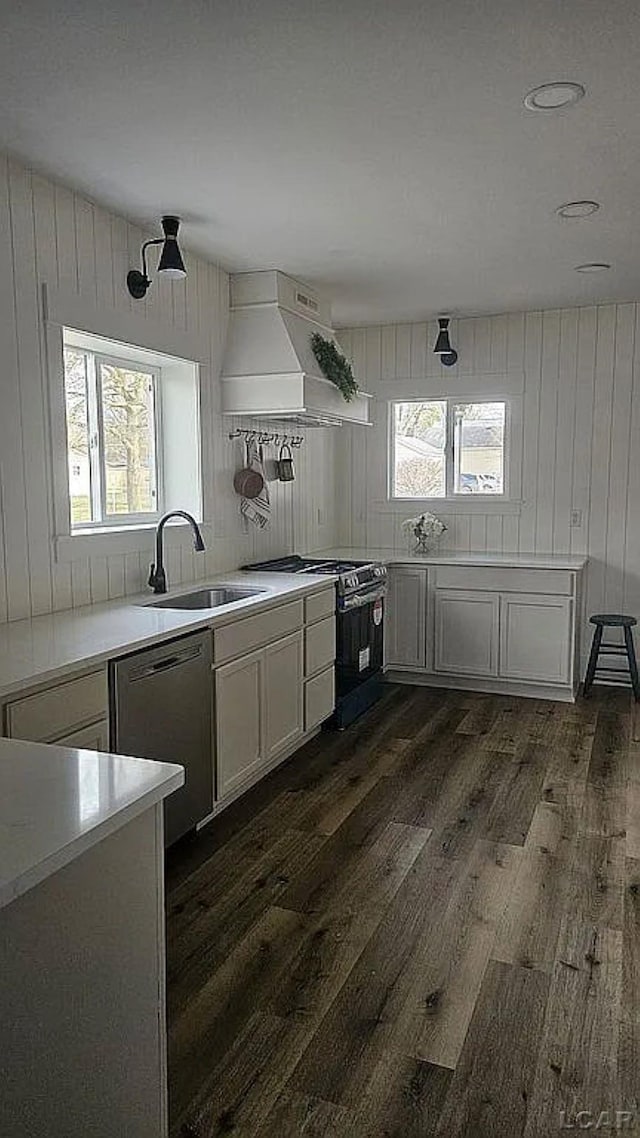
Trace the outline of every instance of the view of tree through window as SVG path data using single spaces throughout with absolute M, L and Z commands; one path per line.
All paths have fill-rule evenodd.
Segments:
M 87 385 L 86 353 L 66 347 L 64 355 L 65 371 L 65 389 L 71 511 L 72 524 L 91 522 L 93 520 L 90 478 L 89 451 L 89 431 Z
M 149 374 L 101 363 L 100 368 L 100 391 L 102 407 L 104 440 L 105 496 L 107 514 L 135 514 L 155 511 L 154 442 L 153 378 Z
M 144 515 L 155 515 L 158 511 L 158 477 L 156 451 L 156 383 L 154 370 L 147 370 L 67 345 L 64 354 L 69 484 L 72 526 L 97 524 Z
M 446 492 L 445 479 L 446 408 L 445 401 L 395 403 L 395 476 L 394 493 L 400 497 L 444 497 Z
M 463 494 L 504 494 L 504 465 L 506 406 L 504 402 L 461 403 L 451 399 L 397 402 L 392 405 L 392 496 L 400 498 L 435 498 Z

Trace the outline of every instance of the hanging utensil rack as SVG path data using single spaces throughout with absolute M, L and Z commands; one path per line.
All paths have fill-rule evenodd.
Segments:
M 281 432 L 273 433 L 247 428 L 237 428 L 229 433 L 229 439 L 233 440 L 244 436 L 246 442 L 256 442 L 260 445 L 264 446 L 272 444 L 277 447 L 288 446 L 295 448 L 302 446 L 305 437 L 298 435 L 289 435 Z

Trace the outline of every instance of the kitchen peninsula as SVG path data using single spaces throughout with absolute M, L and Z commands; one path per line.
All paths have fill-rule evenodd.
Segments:
M 162 800 L 182 785 L 184 774 L 180 765 L 12 740 L 0 740 L 0 1001 L 3 1011 L 0 1029 L 2 1092 L 0 1099 L 0 1134 L 23 1138 L 37 1134 L 70 1138 L 109 1138 L 118 1133 L 131 1138 L 162 1138 L 167 1132 L 163 835 Z

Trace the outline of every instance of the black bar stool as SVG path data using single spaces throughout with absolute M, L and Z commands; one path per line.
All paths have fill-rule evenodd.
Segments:
M 596 676 L 605 673 L 619 678 L 625 670 L 598 664 L 599 654 L 626 656 L 630 678 L 630 682 L 636 701 L 640 700 L 640 682 L 635 652 L 632 628 L 637 622 L 635 617 L 616 614 L 597 614 L 590 617 L 590 623 L 595 625 L 590 654 L 582 692 L 587 696 Z M 624 645 L 602 643 L 603 629 L 618 627 L 623 629 Z

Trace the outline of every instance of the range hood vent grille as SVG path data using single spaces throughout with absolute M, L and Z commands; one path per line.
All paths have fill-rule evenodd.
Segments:
M 296 304 L 307 312 L 311 312 L 315 314 L 319 314 L 319 303 L 314 298 L 303 292 L 297 289 L 296 288 L 295 296 Z

